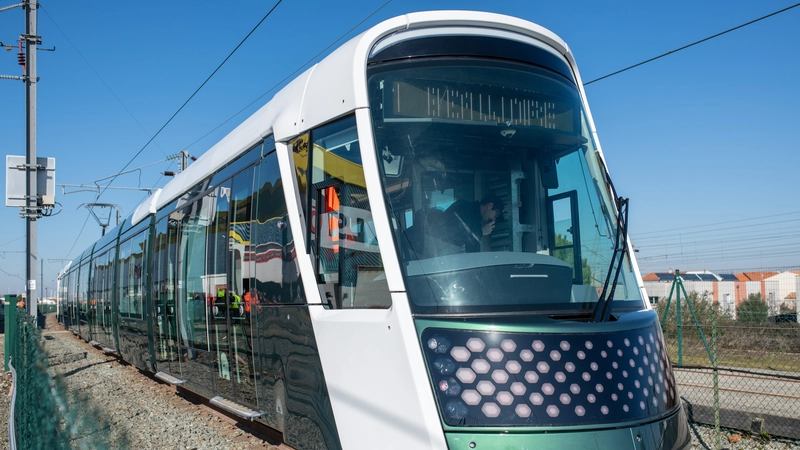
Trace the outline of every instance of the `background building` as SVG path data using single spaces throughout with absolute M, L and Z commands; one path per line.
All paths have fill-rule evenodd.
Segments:
M 800 289 L 800 271 L 795 270 L 781 272 L 775 271 L 762 271 L 744 272 L 732 274 L 719 274 L 708 271 L 691 271 L 681 274 L 683 285 L 687 293 L 696 292 L 702 297 L 704 293 L 709 301 L 719 302 L 720 308 L 735 317 L 736 307 L 752 294 L 758 294 L 768 305 L 772 316 L 780 314 L 782 306 L 784 311 L 789 310 L 797 312 L 800 308 L 798 304 L 797 293 Z M 650 273 L 643 277 L 645 289 L 652 305 L 669 297 L 675 275 L 671 273 Z M 677 297 L 673 294 L 673 299 Z

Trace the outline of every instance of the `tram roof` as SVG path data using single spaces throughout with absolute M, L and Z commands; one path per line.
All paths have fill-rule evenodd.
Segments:
M 136 209 L 132 216 L 132 226 L 180 196 L 184 192 L 267 137 L 273 136 L 276 142 L 286 142 L 305 131 L 369 105 L 366 84 L 366 71 L 367 61 L 374 46 L 384 38 L 396 39 L 401 33 L 409 31 L 418 33 L 426 29 L 439 29 L 444 36 L 449 28 L 451 34 L 468 32 L 472 30 L 489 29 L 518 35 L 544 43 L 544 47 L 565 57 L 571 68 L 577 73 L 573 58 L 566 43 L 549 30 L 526 20 L 500 14 L 468 11 L 431 11 L 406 14 L 382 22 L 347 42 L 293 80 L 276 94 L 271 100 L 207 151 L 183 172 L 175 176 L 162 190 L 155 193 Z

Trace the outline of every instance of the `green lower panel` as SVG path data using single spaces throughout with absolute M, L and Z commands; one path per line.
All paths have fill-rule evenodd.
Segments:
M 532 433 L 501 433 L 497 434 L 489 433 L 448 433 L 447 438 L 449 450 L 537 450 L 556 449 L 560 450 L 607 449 L 627 449 L 636 448 L 629 429 L 619 429 L 615 430 L 589 431 L 584 432 Z
M 646 425 L 628 428 L 563 432 L 516 433 L 507 432 L 450 432 L 446 433 L 449 450 L 578 450 L 605 450 L 609 449 L 620 450 L 626 449 L 637 450 L 675 450 L 689 448 L 691 444 L 688 426 L 683 408 L 680 412 L 664 420 Z

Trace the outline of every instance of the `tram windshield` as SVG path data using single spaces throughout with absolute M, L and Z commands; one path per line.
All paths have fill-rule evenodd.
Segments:
M 603 178 L 602 170 L 576 87 L 563 76 L 540 67 L 494 60 L 430 58 L 375 65 L 367 72 L 376 146 L 392 223 L 412 307 L 416 314 L 462 314 L 531 313 L 577 316 L 591 313 L 599 298 L 613 259 L 616 228 L 615 209 Z M 644 307 L 629 259 L 625 256 L 614 293 L 613 308 L 616 312 Z

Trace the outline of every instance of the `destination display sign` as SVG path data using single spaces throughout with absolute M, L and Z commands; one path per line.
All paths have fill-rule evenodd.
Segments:
M 385 91 L 385 119 L 392 120 L 437 119 L 450 122 L 455 121 L 478 122 L 516 127 L 533 127 L 556 130 L 571 133 L 579 132 L 579 111 L 576 99 L 559 97 L 551 94 L 514 88 L 463 83 L 446 83 L 439 81 L 406 79 L 391 82 L 391 91 Z

